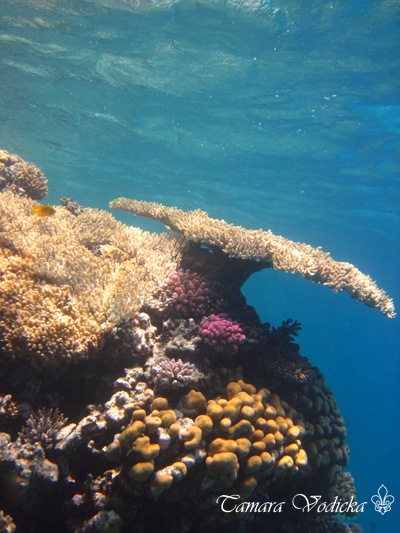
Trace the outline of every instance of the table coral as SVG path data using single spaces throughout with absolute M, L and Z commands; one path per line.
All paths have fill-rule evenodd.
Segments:
M 248 232 L 209 218 L 202 212 L 188 214 L 151 204 L 134 207 L 161 219 L 182 236 L 156 236 L 123 225 L 103 210 L 56 208 L 53 218 L 40 220 L 29 213 L 34 201 L 8 191 L 0 193 L 0 328 L 1 366 L 0 429 L 8 433 L 0 433 L 0 487 L 4 512 L 13 515 L 20 530 L 47 533 L 60 530 L 78 533 L 97 531 L 152 531 L 235 532 L 266 529 L 271 533 L 326 533 L 351 531 L 335 518 L 291 511 L 290 502 L 294 494 L 319 495 L 326 501 L 355 499 L 354 480 L 347 471 L 350 451 L 346 442 L 347 429 L 332 392 L 319 370 L 300 354 L 300 346 L 294 342 L 301 325 L 290 318 L 278 328 L 262 323 L 239 291 L 243 281 L 262 264 L 278 268 L 300 248 L 308 265 L 302 275 L 311 277 L 311 260 L 324 261 L 334 269 L 327 254 L 260 232 Z M 245 513 L 247 506 L 283 501 L 287 504 L 283 513 Z M 235 495 L 243 512 L 225 514 L 216 501 L 221 494 Z M 290 255 L 279 256 L 279 242 Z M 259 244 L 268 237 L 267 253 Z
M 370 277 L 361 273 L 353 264 L 334 261 L 328 253 L 322 251 L 321 247 L 313 248 L 309 245 L 293 242 L 283 237 L 274 235 L 270 230 L 247 230 L 241 227 L 208 217 L 207 213 L 200 210 L 185 212 L 175 207 L 166 207 L 161 204 L 136 201 L 124 198 L 119 198 L 110 202 L 110 208 L 130 212 L 136 215 L 157 220 L 165 224 L 170 230 L 183 235 L 186 239 L 209 247 L 214 250 L 220 249 L 230 257 L 244 259 L 248 261 L 263 262 L 257 269 L 271 267 L 276 269 L 299 274 L 310 281 L 328 286 L 335 292 L 347 291 L 354 299 L 364 302 L 367 306 L 378 309 L 390 318 L 395 318 L 395 312 L 393 302 L 383 290 L 379 289 Z

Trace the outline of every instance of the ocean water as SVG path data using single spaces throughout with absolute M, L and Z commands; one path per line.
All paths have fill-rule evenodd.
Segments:
M 261 228 L 330 252 L 334 260 L 350 262 L 369 275 L 400 305 L 400 6 L 397 0 L 354 0 L 328 2 L 320 0 L 158 2 L 125 0 L 0 0 L 0 147 L 40 167 L 49 180 L 49 204 L 57 204 L 62 196 L 72 197 L 84 206 L 108 209 L 109 201 L 120 196 L 207 211 L 210 216 L 252 229 Z M 395 533 L 400 530 L 400 423 L 400 334 L 399 319 L 390 319 L 343 295 L 289 274 L 266 270 L 248 279 L 242 291 L 263 320 L 278 326 L 290 316 L 304 325 L 298 341 L 303 354 L 319 367 L 335 394 L 347 426 L 351 456 L 349 469 L 355 478 L 358 502 L 369 502 L 357 519 L 367 533 Z M 376 513 L 370 500 L 382 483 L 396 499 L 390 513 Z M 127 223 L 159 232 L 162 226 L 117 211 L 114 216 Z

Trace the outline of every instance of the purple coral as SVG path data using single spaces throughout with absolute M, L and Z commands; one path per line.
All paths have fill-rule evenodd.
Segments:
M 202 320 L 200 324 L 199 332 L 204 341 L 211 346 L 217 351 L 232 354 L 238 351 L 238 346 L 243 343 L 246 339 L 238 322 L 231 320 L 225 312 L 217 315 L 213 314 Z
M 210 289 L 202 275 L 198 273 L 187 270 L 179 269 L 178 271 L 170 273 L 163 283 L 163 287 L 167 293 L 170 293 L 171 303 L 177 316 L 189 317 L 198 316 L 203 316 L 209 311 L 210 301 Z
M 189 385 L 193 385 L 197 379 L 204 377 L 201 373 L 196 372 L 195 365 L 187 362 L 185 363 L 179 358 L 176 362 L 174 358 L 170 360 L 166 358 L 160 358 L 155 365 L 151 367 L 151 372 L 154 376 L 154 384 L 160 388 L 170 388 L 175 389 L 182 388 Z

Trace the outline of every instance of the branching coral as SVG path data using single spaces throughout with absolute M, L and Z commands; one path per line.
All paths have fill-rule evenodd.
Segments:
M 0 150 L 0 191 L 10 189 L 14 192 L 21 195 L 25 195 L 37 201 L 48 194 L 47 180 L 39 169 L 35 165 L 26 162 L 18 156 L 10 154 L 6 151 Z
M 55 438 L 59 430 L 66 425 L 68 419 L 64 417 L 56 407 L 56 410 L 43 408 L 36 413 L 31 415 L 19 434 L 19 438 L 22 443 L 28 443 L 33 444 L 40 443 L 44 450 L 52 450 L 55 443 Z
M 4 397 L 0 396 L 0 422 L 6 420 L 12 420 L 18 418 L 19 414 L 19 410 L 17 406 L 13 400 L 11 395 L 5 395 Z
M 178 389 L 190 386 L 192 386 L 204 376 L 196 370 L 195 365 L 188 362 L 184 362 L 180 359 L 175 360 L 174 358 L 170 359 L 163 357 L 157 359 L 155 363 L 151 364 L 150 373 L 153 378 L 154 384 L 156 389 Z
M 25 358 L 29 353 L 33 364 L 37 364 L 45 361 L 49 362 L 69 354 L 85 354 L 90 346 L 96 346 L 103 331 L 90 314 L 85 314 L 78 302 L 72 295 L 69 286 L 60 287 L 46 282 L 35 270 L 30 262 L 9 252 L 0 250 L 0 344 L 3 364 L 15 358 Z
M 217 352 L 224 352 L 232 354 L 238 351 L 238 346 L 244 342 L 246 338 L 237 322 L 230 319 L 227 314 L 222 313 L 217 315 L 213 314 L 202 320 L 200 324 L 199 333 L 205 342 L 214 348 Z
M 145 299 L 152 295 L 169 273 L 176 270 L 181 245 L 174 236 L 150 234 L 135 228 L 129 228 L 114 219 L 110 213 L 86 208 L 79 216 L 75 216 L 65 209 L 57 206 L 55 215 L 45 219 L 31 215 L 31 208 L 36 204 L 32 200 L 16 196 L 8 191 L 0 194 L 0 245 L 3 252 L 1 258 L 0 280 L 2 284 L 0 320 L 0 342 L 6 349 L 4 353 L 8 358 L 26 356 L 27 351 L 35 356 L 68 357 L 77 353 L 85 355 L 91 346 L 100 346 L 106 334 L 118 324 L 135 316 Z
M 362 273 L 353 265 L 349 263 L 335 261 L 319 247 L 315 249 L 309 245 L 293 242 L 283 237 L 274 235 L 271 231 L 250 230 L 208 217 L 207 213 L 199 210 L 185 212 L 174 207 L 170 208 L 156 203 L 141 202 L 120 197 L 109 204 L 112 209 L 119 209 L 164 223 L 170 230 L 181 234 L 189 240 L 213 248 L 220 249 L 230 257 L 265 262 L 265 268 L 270 267 L 292 273 L 296 273 L 309 280 L 329 287 L 335 292 L 346 291 L 355 299 L 373 308 L 377 308 L 390 318 L 396 317 L 393 302 L 383 290 L 379 289 L 370 277 Z
M 200 274 L 187 270 L 179 269 L 178 271 L 170 273 L 168 277 L 163 282 L 162 287 L 170 298 L 170 305 L 173 309 L 175 316 L 193 317 L 197 316 L 201 317 L 208 313 L 210 305 L 210 289 L 205 280 Z

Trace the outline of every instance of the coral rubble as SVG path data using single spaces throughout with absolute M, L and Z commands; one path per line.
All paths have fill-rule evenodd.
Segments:
M 12 189 L 0 192 L 0 492 L 1 498 L 0 531 L 81 533 L 150 531 L 235 532 L 265 529 L 272 533 L 349 533 L 350 529 L 334 513 L 301 513 L 291 503 L 294 496 L 320 494 L 323 501 L 333 505 L 338 498 L 344 505 L 342 513 L 353 516 L 355 495 L 354 480 L 346 469 L 349 459 L 346 427 L 331 389 L 326 385 L 324 377 L 301 353 L 295 341 L 301 324 L 290 319 L 278 327 L 262 324 L 239 290 L 244 281 L 265 259 L 267 266 L 299 271 L 288 266 L 295 250 L 306 252 L 304 276 L 322 280 L 319 260 L 323 257 L 331 276 L 336 267 L 326 253 L 269 236 L 273 244 L 258 252 L 264 234 L 249 232 L 205 217 L 205 213 L 184 214 L 160 206 L 139 204 L 134 210 L 152 215 L 186 236 L 154 235 L 121 224 L 107 212 L 81 208 L 67 198 L 51 218 L 41 219 L 30 214 L 35 202 Z M 218 502 L 221 495 L 234 501 L 240 511 L 226 513 Z M 289 254 L 278 260 L 277 243 L 284 243 Z M 274 507 L 276 512 L 252 513 L 253 506 Z M 386 299 L 387 315 L 393 311 Z M 212 247 L 212 254 L 199 243 Z

